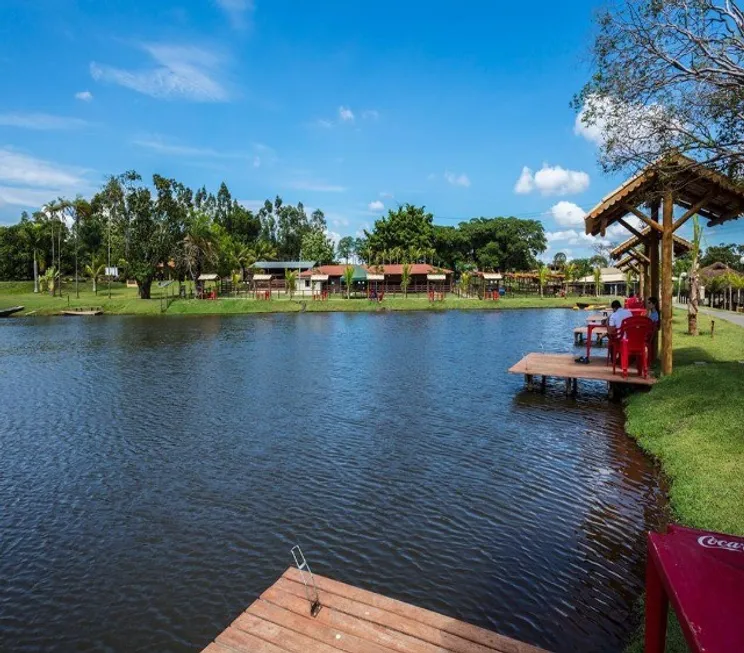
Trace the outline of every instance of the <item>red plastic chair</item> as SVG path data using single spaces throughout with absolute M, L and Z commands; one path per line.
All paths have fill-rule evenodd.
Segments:
M 655 331 L 655 325 L 650 318 L 643 316 L 634 316 L 624 320 L 619 331 L 612 344 L 612 350 L 613 374 L 615 374 L 618 361 L 621 367 L 623 378 L 627 378 L 630 358 L 636 355 L 639 376 L 647 379 L 649 363 L 649 344 Z

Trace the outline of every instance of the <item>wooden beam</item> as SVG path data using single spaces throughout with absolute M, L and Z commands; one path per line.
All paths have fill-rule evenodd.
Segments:
M 621 218 L 616 221 L 623 226 L 641 241 L 645 241 L 647 236 L 645 236 L 622 218 Z
M 634 258 L 638 261 L 647 264 L 651 263 L 649 257 L 636 250 L 630 250 L 627 255 Z
M 659 297 L 660 285 L 659 242 L 659 232 L 652 228 L 649 234 L 649 254 L 648 252 L 650 275 L 650 284 L 647 288 L 648 296 Z M 652 220 L 657 227 L 659 227 L 658 223 L 660 206 L 660 202 L 657 200 L 652 203 L 651 210 Z
M 663 375 L 670 375 L 673 370 L 673 351 L 672 346 L 673 284 L 672 280 L 673 270 L 673 237 L 674 231 L 673 192 L 669 190 L 664 194 L 663 209 L 662 262 L 662 273 L 661 278 L 662 284 L 661 303 L 662 313 L 661 320 L 662 342 L 662 349 L 661 362 Z
M 622 207 L 629 212 L 632 213 L 648 226 L 660 233 L 663 231 L 662 227 L 650 217 L 645 214 L 635 207 L 627 203 L 623 203 Z
M 717 194 L 714 191 L 704 196 L 704 198 L 697 202 L 688 209 L 679 219 L 674 222 L 672 231 L 675 232 L 693 216 L 701 210 L 703 206 L 715 198 Z
M 736 210 L 738 211 L 733 211 L 714 219 L 710 219 L 707 224 L 710 227 L 719 225 L 730 220 L 735 219 L 740 216 L 744 212 Z

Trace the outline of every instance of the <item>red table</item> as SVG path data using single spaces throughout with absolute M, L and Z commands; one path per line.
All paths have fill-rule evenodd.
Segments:
M 595 328 L 607 325 L 608 319 L 607 315 L 602 320 L 598 321 L 587 320 L 587 327 L 586 350 L 586 355 L 587 359 L 589 358 L 591 353 L 592 333 Z
M 690 650 L 699 653 L 733 653 L 744 652 L 744 538 L 670 525 L 667 534 L 649 533 L 646 583 L 645 653 L 663 653 L 665 645 L 668 603 L 672 602 Z

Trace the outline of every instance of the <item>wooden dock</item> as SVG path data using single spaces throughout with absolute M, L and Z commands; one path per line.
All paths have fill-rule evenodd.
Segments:
M 589 364 L 576 363 L 574 354 L 558 354 L 530 353 L 509 369 L 509 373 L 524 375 L 528 388 L 532 389 L 535 376 L 542 376 L 541 387 L 544 389 L 547 377 L 561 378 L 566 380 L 566 392 L 576 392 L 577 381 L 581 379 L 603 381 L 608 382 L 611 391 L 615 386 L 624 384 L 648 387 L 656 383 L 656 379 L 650 375 L 646 378 L 639 376 L 633 366 L 629 371 L 628 376 L 624 378 L 620 373 L 613 374 L 612 366 L 606 364 L 605 356 L 593 358 Z
M 7 308 L 3 309 L 0 309 L 0 317 L 8 317 L 16 313 L 24 310 L 24 306 L 15 306 Z
M 315 617 L 311 616 L 310 606 L 300 574 L 296 569 L 290 568 L 201 653 L 394 653 L 548 653 L 541 649 L 446 616 L 316 575 L 315 579 L 322 607 Z

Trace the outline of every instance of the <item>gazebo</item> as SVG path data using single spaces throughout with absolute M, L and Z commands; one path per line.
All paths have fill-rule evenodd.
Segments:
M 610 253 L 610 257 L 617 262 L 616 267 L 625 272 L 631 270 L 637 274 L 640 286 L 640 294 L 644 296 L 653 294 L 646 291 L 651 288 L 649 245 L 651 227 L 646 227 L 640 232 L 643 238 L 634 235 L 613 249 Z M 673 252 L 675 258 L 684 255 L 692 249 L 692 243 L 674 233 L 673 240 Z
M 650 165 L 607 196 L 584 217 L 586 234 L 604 236 L 608 227 L 615 223 L 621 224 L 642 244 L 649 269 L 647 294 L 660 297 L 662 313 L 661 318 L 662 347 L 661 360 L 663 374 L 670 374 L 673 368 L 672 347 L 672 309 L 673 294 L 672 273 L 674 233 L 696 214 L 708 219 L 708 226 L 714 226 L 739 217 L 744 211 L 744 189 L 722 174 L 682 155 L 672 155 Z M 630 214 L 636 217 L 649 228 L 645 235 L 626 220 Z M 685 212 L 675 218 L 675 204 Z

